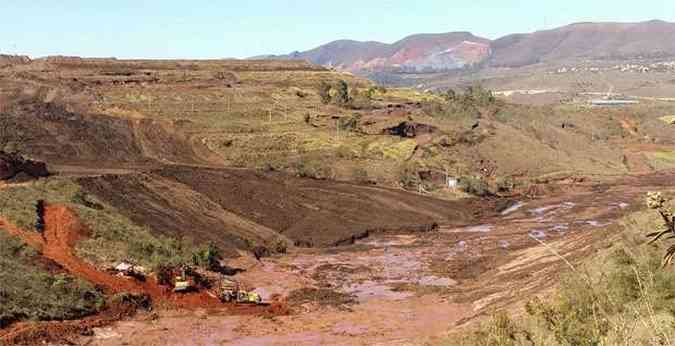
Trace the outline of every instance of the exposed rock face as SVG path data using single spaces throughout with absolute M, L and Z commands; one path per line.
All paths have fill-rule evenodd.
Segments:
M 0 180 L 8 180 L 13 178 L 22 173 L 32 178 L 36 178 L 45 177 L 49 175 L 46 164 L 42 162 L 25 159 L 21 155 L 17 154 L 7 153 L 0 151 Z
M 439 129 L 431 125 L 419 123 L 404 121 L 397 126 L 385 130 L 385 133 L 406 138 L 414 138 L 421 135 L 428 134 L 436 133 Z

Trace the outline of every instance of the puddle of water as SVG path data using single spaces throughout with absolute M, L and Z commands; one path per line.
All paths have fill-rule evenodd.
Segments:
M 363 303 L 373 299 L 392 300 L 402 300 L 410 297 L 414 295 L 412 292 L 395 292 L 389 286 L 372 281 L 365 281 L 365 282 L 353 284 L 346 288 L 347 293 L 354 294 L 359 302 Z
M 467 242 L 462 240 L 457 243 L 456 248 L 461 251 L 464 251 L 467 247 Z
M 533 238 L 539 239 L 543 239 L 547 237 L 546 233 L 540 230 L 533 230 L 529 232 L 529 236 Z
M 557 224 L 553 226 L 548 230 L 555 231 L 556 231 L 560 233 L 563 233 L 570 229 L 568 224 Z
M 456 281 L 449 278 L 446 278 L 434 276 L 426 276 L 419 279 L 418 282 L 419 285 L 425 286 L 448 287 L 456 285 L 457 283 Z
M 574 224 L 586 225 L 590 225 L 590 226 L 599 228 L 608 226 L 612 224 L 613 224 L 613 222 L 609 222 L 601 223 L 600 221 L 594 220 L 577 220 L 579 221 L 575 221 Z
M 414 236 L 401 235 L 379 239 L 372 239 L 365 241 L 359 241 L 358 243 L 371 246 L 378 247 L 404 246 L 414 244 L 418 239 Z
M 612 207 L 617 207 L 621 209 L 625 209 L 629 207 L 631 205 L 629 204 L 624 202 L 620 202 L 618 203 L 613 203 L 609 205 Z
M 514 212 L 515 212 L 527 204 L 519 201 L 510 207 L 501 212 L 501 216 L 505 216 Z
M 540 215 L 544 214 L 549 211 L 557 209 L 562 205 L 550 205 L 552 206 L 548 206 L 532 209 L 529 210 L 530 213 Z
M 594 220 L 593 220 L 591 220 L 586 222 L 587 224 L 592 226 L 595 227 L 604 227 L 608 226 L 612 224 L 612 222 L 599 223 L 601 222 Z
M 492 231 L 495 227 L 494 225 L 488 224 L 481 224 L 481 225 L 462 227 L 464 228 L 458 228 L 447 230 L 440 231 L 440 233 L 450 234 L 455 233 L 488 233 Z
M 566 210 L 574 208 L 576 204 L 572 202 L 563 202 L 565 203 L 546 206 L 529 210 L 530 213 L 541 216 L 550 212 L 557 213 L 559 209 L 564 209 Z

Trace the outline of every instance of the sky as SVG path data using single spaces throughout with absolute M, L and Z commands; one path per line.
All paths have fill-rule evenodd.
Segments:
M 675 22 L 675 7 L 670 0 L 643 0 L 639 1 L 615 0 L 404 0 L 211 0 L 165 0 L 161 1 L 125 0 L 0 0 L 0 53 L 28 55 L 32 57 L 55 55 L 131 58 L 241 58 L 265 54 L 285 54 L 296 50 L 303 51 L 337 39 L 371 40 L 391 43 L 411 34 L 468 31 L 493 40 L 507 34 L 529 32 L 585 21 L 605 21 L 632 22 L 658 19 Z

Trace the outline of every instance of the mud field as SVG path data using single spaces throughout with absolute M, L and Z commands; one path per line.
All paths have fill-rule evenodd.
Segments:
M 291 297 L 310 288 L 327 292 L 321 296 L 329 301 L 312 301 L 311 296 L 292 307 L 293 315 L 272 317 L 212 315 L 197 311 L 164 311 L 154 322 L 134 319 L 121 322 L 81 341 L 95 345 L 116 345 L 139 342 L 149 345 L 182 345 L 181 340 L 192 340 L 203 345 L 311 345 L 322 344 L 365 345 L 420 344 L 443 335 L 452 327 L 465 324 L 498 308 L 512 308 L 528 297 L 544 292 L 556 282 L 558 275 L 567 268 L 560 256 L 573 263 L 592 253 L 617 230 L 616 220 L 637 207 L 634 203 L 647 191 L 667 187 L 674 177 L 673 173 L 621 179 L 610 186 L 587 186 L 540 200 L 519 202 L 497 216 L 483 218 L 474 224 L 459 227 L 442 225 L 437 232 L 384 234 L 360 240 L 354 245 L 337 249 L 298 250 L 287 256 L 267 259 L 261 263 L 242 257 L 229 264 L 248 269 L 237 277 L 267 298 L 279 293 Z M 337 297 L 331 305 L 330 297 Z

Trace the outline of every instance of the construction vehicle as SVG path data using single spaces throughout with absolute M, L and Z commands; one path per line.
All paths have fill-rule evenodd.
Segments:
M 187 274 L 186 268 L 183 268 L 179 274 L 174 279 L 174 287 L 173 292 L 187 292 L 191 291 L 195 288 L 192 280 Z
M 215 296 L 223 302 L 231 302 L 243 304 L 261 304 L 262 300 L 261 296 L 257 293 L 253 292 L 248 292 L 242 289 L 239 283 L 235 281 L 224 279 L 220 283 L 216 288 Z
M 176 292 L 187 292 L 192 290 L 193 286 L 190 280 L 184 276 L 177 276 L 175 279 L 174 287 L 173 291 Z
M 147 279 L 145 275 L 146 271 L 144 267 L 132 265 L 126 262 L 122 262 L 112 269 L 113 272 L 117 273 L 118 276 L 130 278 L 143 282 Z

